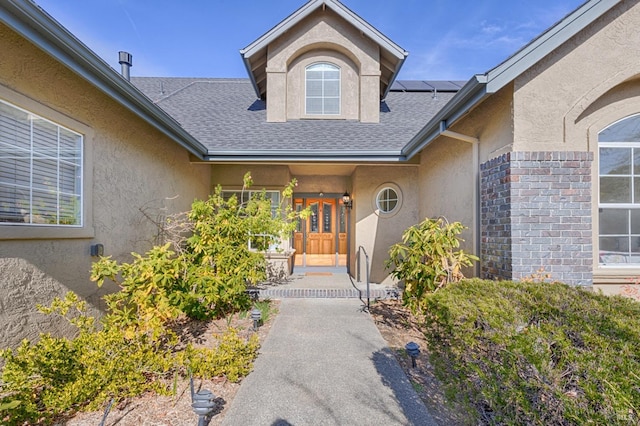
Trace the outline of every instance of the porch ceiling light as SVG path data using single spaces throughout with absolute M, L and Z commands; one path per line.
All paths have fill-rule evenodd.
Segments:
M 345 192 L 342 197 L 343 205 L 344 203 L 345 207 L 350 208 L 352 207 L 352 203 L 350 194 L 349 193 L 345 191 Z

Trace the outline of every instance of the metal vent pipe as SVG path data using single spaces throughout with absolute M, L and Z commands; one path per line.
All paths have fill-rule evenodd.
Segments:
M 119 62 L 121 65 L 121 74 L 128 80 L 130 80 L 130 69 L 132 66 L 132 55 L 129 53 L 124 51 L 120 51 L 119 54 Z

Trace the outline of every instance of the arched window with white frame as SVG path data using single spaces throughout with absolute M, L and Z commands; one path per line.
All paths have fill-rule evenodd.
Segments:
M 600 266 L 640 266 L 640 113 L 622 119 L 612 124 L 600 132 L 598 136 L 599 150 L 598 154 L 599 168 L 599 262 Z
M 308 115 L 340 115 L 341 91 L 341 75 L 340 68 L 333 64 L 325 62 L 310 64 L 305 69 L 305 113 Z

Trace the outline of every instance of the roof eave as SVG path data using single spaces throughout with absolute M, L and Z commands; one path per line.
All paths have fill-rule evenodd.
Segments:
M 201 158 L 207 151 L 206 147 L 183 129 L 177 121 L 156 105 L 129 82 L 32 1 L 6 0 L 0 9 L 0 21 L 16 32 L 98 89 L 119 103 L 188 151 Z
M 392 41 L 379 31 L 340 2 L 335 0 L 312 0 L 307 3 L 298 9 L 263 35 L 243 49 L 239 50 L 246 68 L 257 95 L 260 99 L 261 94 L 251 67 L 251 58 L 256 54 L 267 48 L 267 46 L 303 19 L 310 15 L 321 6 L 325 5 L 332 9 L 334 12 L 353 25 L 382 48 L 396 58 L 397 61 L 394 73 L 381 99 L 385 98 L 390 89 L 391 85 L 396 78 L 408 54 L 408 52 Z
M 623 0 L 594 0 L 588 1 L 554 25 L 502 63 L 487 72 L 488 86 L 488 92 L 495 93 L 504 87 L 536 63 L 552 52 L 595 20 L 608 11 Z
M 317 150 L 312 151 L 270 150 L 257 150 L 248 152 L 246 151 L 210 151 L 203 159 L 208 162 L 219 162 L 223 163 L 230 162 L 251 162 L 262 163 L 285 162 L 295 163 L 308 162 L 347 163 L 371 163 L 378 162 L 393 163 L 404 162 L 408 159 L 399 151 L 344 151 L 337 154 L 336 151 L 329 150 L 325 151 Z
M 484 74 L 475 75 L 466 84 L 407 144 L 401 151 L 409 160 L 442 134 L 442 129 L 446 130 L 463 116 L 476 107 L 490 95 L 497 92 L 513 81 L 524 72 L 598 18 L 623 0 L 592 0 L 585 3 L 542 34 L 505 61 Z
M 441 131 L 441 123 L 445 122 L 448 126 L 452 124 L 476 106 L 490 94 L 486 91 L 487 82 L 486 75 L 476 75 L 470 79 L 438 113 L 410 140 L 402 150 L 402 154 L 409 160 L 440 135 Z

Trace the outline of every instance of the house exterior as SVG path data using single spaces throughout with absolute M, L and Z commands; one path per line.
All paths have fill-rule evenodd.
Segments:
M 383 268 L 389 246 L 399 240 L 403 230 L 427 217 L 441 216 L 466 224 L 465 249 L 481 257 L 474 275 L 498 279 L 522 279 L 542 268 L 556 280 L 615 293 L 633 277 L 640 275 L 640 194 L 640 165 L 640 137 L 637 124 L 640 119 L 639 1 L 590 0 L 497 67 L 468 81 L 396 81 L 408 53 L 337 0 L 311 0 L 240 52 L 248 73 L 248 79 L 122 77 L 31 1 L 5 0 L 0 7 L 0 181 L 0 324 L 0 341 L 10 344 L 58 325 L 32 312 L 33 306 L 72 289 L 100 309 L 101 294 L 88 279 L 90 265 L 98 251 L 124 261 L 131 251 L 143 252 L 152 244 L 157 222 L 167 215 L 188 209 L 194 198 L 205 198 L 217 184 L 230 193 L 239 190 L 244 173 L 251 171 L 255 188 L 265 188 L 276 202 L 282 201 L 277 191 L 293 178 L 297 181 L 292 207 L 311 209 L 313 213 L 282 246 L 295 248 L 297 266 L 337 266 L 355 275 L 359 253 L 368 254 L 372 282 L 388 282 L 390 273 Z

